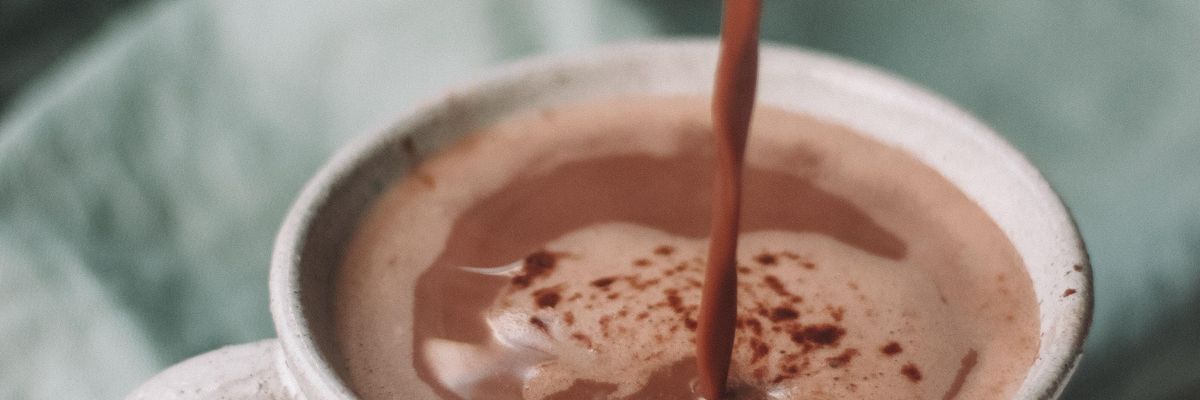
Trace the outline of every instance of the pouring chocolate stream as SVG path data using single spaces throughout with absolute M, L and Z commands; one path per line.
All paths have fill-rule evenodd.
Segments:
M 712 104 L 713 131 L 716 147 L 713 187 L 712 222 L 707 265 L 698 318 L 696 349 L 699 377 L 697 393 L 707 399 L 717 399 L 724 393 L 732 354 L 737 313 L 737 287 L 736 254 L 740 220 L 742 173 L 745 150 L 755 98 L 758 61 L 758 35 L 761 11 L 761 0 L 725 0 L 719 54 Z

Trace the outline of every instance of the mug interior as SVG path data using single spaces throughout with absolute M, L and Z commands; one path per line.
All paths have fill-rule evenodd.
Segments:
M 621 45 L 576 56 L 525 61 L 498 70 L 491 76 L 418 107 L 384 129 L 377 130 L 344 148 L 309 182 L 287 217 L 276 242 L 271 275 L 272 312 L 293 384 L 309 398 L 354 398 L 340 377 L 338 348 L 333 338 L 333 282 L 346 245 L 377 196 L 424 157 L 436 153 L 463 136 L 525 110 L 587 100 L 626 95 L 710 95 L 717 51 L 715 40 Z M 1031 164 L 993 131 L 947 101 L 880 71 L 826 55 L 769 45 L 763 48 L 760 64 L 759 102 L 843 125 L 877 141 L 897 147 L 941 173 L 981 207 L 1006 234 L 1027 266 L 1039 305 L 1041 343 L 1038 356 L 1017 393 L 1018 398 L 1053 398 L 1061 391 L 1077 363 L 1090 320 L 1092 303 L 1091 275 L 1083 245 L 1066 208 Z M 426 388 L 414 388 L 414 398 L 433 393 Z

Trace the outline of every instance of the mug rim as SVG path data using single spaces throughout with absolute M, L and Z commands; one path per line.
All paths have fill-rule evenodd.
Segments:
M 336 186 L 354 177 L 352 172 L 371 159 L 376 150 L 410 134 L 412 125 L 463 93 L 477 95 L 540 75 L 571 71 L 595 64 L 619 63 L 634 57 L 649 57 L 652 62 L 667 62 L 670 57 L 683 55 L 694 57 L 716 53 L 716 39 L 678 39 L 618 43 L 574 53 L 532 57 L 497 67 L 487 68 L 483 77 L 455 87 L 441 95 L 406 108 L 404 112 L 342 146 L 325 162 L 305 185 L 286 215 L 274 242 L 269 281 L 270 309 L 282 352 L 280 374 L 301 397 L 352 399 L 357 397 L 322 354 L 313 337 L 313 330 L 305 315 L 300 282 L 301 257 L 311 235 L 312 223 Z M 817 62 L 842 75 L 837 78 L 865 81 L 870 85 L 864 89 L 912 100 L 911 104 L 960 124 L 975 125 L 970 129 L 982 134 L 981 141 L 999 153 L 1015 172 L 1035 181 L 1028 183 L 1035 196 L 1050 203 L 1048 211 L 1066 223 L 1055 227 L 1071 236 L 1063 239 L 1066 247 L 1060 257 L 1072 259 L 1084 267 L 1077 280 L 1079 298 L 1064 312 L 1074 317 L 1068 319 L 1068 330 L 1074 331 L 1064 349 L 1054 356 L 1062 359 L 1047 373 L 1037 379 L 1027 373 L 1019 393 L 1035 378 L 1031 398 L 1044 399 L 1056 398 L 1061 393 L 1078 364 L 1091 323 L 1094 304 L 1093 279 L 1087 253 L 1072 215 L 1046 180 L 1025 156 L 994 131 L 949 101 L 915 84 L 882 70 L 834 55 L 795 46 L 763 43 L 760 68 L 787 67 L 789 61 Z M 1039 343 L 1039 359 L 1043 347 Z

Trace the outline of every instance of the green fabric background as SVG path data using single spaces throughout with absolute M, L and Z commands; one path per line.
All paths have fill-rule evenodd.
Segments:
M 118 398 L 165 366 L 219 346 L 273 336 L 267 305 L 267 266 L 273 234 L 301 185 L 339 145 L 441 89 L 471 79 L 494 64 L 528 55 L 584 50 L 599 43 L 677 35 L 714 35 L 720 4 L 713 1 L 391 1 L 327 2 L 178 0 L 151 4 L 124 15 L 70 57 L 29 85 L 0 118 L 0 398 L 31 399 Z M 1028 155 L 1058 189 L 1075 214 L 1093 257 L 1098 293 L 1095 327 L 1068 397 L 1082 399 L 1200 399 L 1200 141 L 1200 4 L 1193 0 L 823 1 L 767 0 L 764 38 L 819 49 L 878 65 L 942 93 L 987 121 Z

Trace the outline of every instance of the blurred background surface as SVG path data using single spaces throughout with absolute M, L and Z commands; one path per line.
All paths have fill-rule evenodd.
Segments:
M 720 3 L 694 0 L 574 1 L 557 0 L 292 2 L 288 1 L 0 0 L 0 361 L 0 399 L 119 398 L 163 367 L 216 347 L 274 336 L 267 307 L 267 268 L 273 234 L 301 185 L 339 145 L 445 87 L 472 79 L 491 66 L 524 56 L 585 50 L 603 43 L 671 36 L 715 36 Z M 1098 291 L 1096 317 L 1083 362 L 1065 396 L 1070 399 L 1200 399 L 1200 96 L 1200 4 L 1192 0 L 822 1 L 766 0 L 764 39 L 817 49 L 875 65 L 940 92 L 992 125 L 1032 159 L 1072 208 L 1091 252 Z

